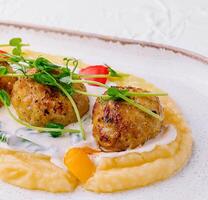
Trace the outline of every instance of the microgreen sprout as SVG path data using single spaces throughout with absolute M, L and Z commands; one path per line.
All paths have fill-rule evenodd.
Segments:
M 4 75 L 8 74 L 8 69 L 5 67 L 4 66 L 0 66 L 0 75 Z
M 117 72 L 109 66 L 110 65 L 105 64 L 106 68 L 107 66 L 109 71 L 109 76 L 114 77 L 120 77 L 119 73 Z
M 78 60 L 76 59 L 74 59 L 72 63 L 74 67 L 72 71 L 73 74 L 76 70 L 78 66 Z
M 77 78 L 78 78 L 80 77 L 76 75 L 75 72 L 78 66 L 79 62 L 76 58 L 66 58 L 68 57 L 64 58 L 63 60 L 65 63 L 66 68 L 70 71 L 69 67 L 70 63 L 72 63 L 70 64 L 74 67 L 73 68 L 70 74 L 70 79 Z
M 37 58 L 34 62 L 34 67 L 39 70 L 42 70 L 49 71 L 55 70 L 61 67 L 59 66 L 54 64 L 47 59 L 42 57 Z
M 103 87 L 107 89 L 110 87 L 102 83 L 96 81 L 86 80 L 71 80 L 72 83 L 84 83 L 97 85 L 101 87 Z
M 0 129 L 0 142 L 7 143 L 8 138 L 7 138 L 6 134 L 2 131 Z
M 149 109 L 140 104 L 137 103 L 131 99 L 122 94 L 119 94 L 119 97 L 131 105 L 146 113 L 147 114 L 148 114 L 153 117 L 157 118 L 158 120 L 162 121 L 163 119 L 160 115 L 156 114 Z
M 62 130 L 64 129 L 64 125 L 58 123 L 50 122 L 44 127 L 49 128 L 63 129 Z M 55 138 L 61 136 L 62 134 L 62 132 L 60 131 L 50 131 L 48 132 L 52 135 L 51 136 Z
M 132 105 L 142 111 L 160 120 L 161 122 L 162 120 L 162 118 L 157 114 L 156 114 L 149 109 L 140 104 L 137 103 L 133 100 L 128 97 L 129 93 L 129 91 L 127 90 L 121 90 L 115 87 L 110 87 L 107 91 L 107 93 L 110 97 L 110 99 L 117 100 L 121 99 L 125 101 L 131 105 Z M 139 93 L 136 93 L 135 92 L 135 97 L 136 95 L 137 94 L 137 97 Z M 146 95 L 147 97 L 147 92 Z
M 8 94 L 5 90 L 1 89 L 0 92 L 0 102 L 3 103 L 4 106 L 10 106 L 10 99 Z
M 25 46 L 29 46 L 29 44 L 22 43 L 22 39 L 18 37 L 16 38 L 14 38 L 10 39 L 9 43 L 7 44 L 1 44 L 0 47 L 5 47 L 9 46 L 13 47 L 12 54 L 14 55 L 18 55 L 19 57 L 22 53 L 22 47 Z

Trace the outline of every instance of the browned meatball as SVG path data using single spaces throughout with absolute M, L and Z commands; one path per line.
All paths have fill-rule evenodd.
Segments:
M 13 89 L 11 101 L 20 119 L 24 120 L 30 124 L 35 126 L 39 126 L 43 127 L 49 122 L 59 123 L 65 125 L 72 123 L 77 121 L 77 119 L 73 108 L 68 98 L 59 91 L 58 90 L 48 86 L 40 84 L 33 80 L 28 78 L 22 78 L 15 82 Z M 79 94 L 75 94 L 72 96 L 77 106 L 81 116 L 83 116 L 89 109 L 89 100 L 87 96 Z M 74 84 L 73 87 L 82 91 L 87 90 L 83 84 Z
M 10 95 L 13 87 L 13 86 L 17 79 L 16 78 L 6 77 L 0 77 L 0 89 L 3 89 L 6 90 Z M 3 66 L 7 68 L 9 73 L 12 73 L 13 71 L 12 69 L 7 62 L 2 62 L 4 61 L 0 62 L 0 66 Z M 2 105 L 0 101 L 0 103 L 0 108 Z
M 155 118 L 147 114 L 135 107 L 122 100 L 116 100 L 118 101 L 111 100 L 105 101 L 99 98 L 98 98 L 94 106 L 93 111 L 93 134 L 98 144 L 102 149 L 110 151 L 121 151 L 125 150 L 129 148 L 132 149 L 138 146 L 142 145 L 148 140 L 154 137 L 160 133 L 162 126 L 162 122 Z M 150 109 L 157 114 L 162 115 L 162 108 L 158 97 L 131 97 L 134 101 Z M 132 92 L 143 92 L 143 90 L 138 88 L 128 87 L 118 87 L 121 89 L 127 89 Z

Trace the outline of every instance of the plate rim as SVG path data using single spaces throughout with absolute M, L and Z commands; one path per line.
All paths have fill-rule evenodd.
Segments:
M 73 36 L 83 38 L 97 39 L 102 41 L 115 43 L 119 43 L 122 45 L 138 45 L 142 47 L 161 49 L 168 51 L 170 51 L 176 54 L 178 54 L 178 53 L 182 55 L 206 64 L 208 64 L 208 57 L 192 51 L 185 49 L 173 46 L 160 43 L 150 42 L 138 40 L 130 39 L 123 38 L 105 35 L 87 32 L 80 31 L 69 29 L 60 28 L 56 27 L 40 25 L 34 24 L 17 22 L 4 20 L 0 20 L 0 26 L 14 27 L 19 28 L 30 29 L 37 31 L 49 32 L 53 33 L 64 34 L 71 36 Z

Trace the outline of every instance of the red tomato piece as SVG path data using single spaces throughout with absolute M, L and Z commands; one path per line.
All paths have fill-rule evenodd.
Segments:
M 0 54 L 5 54 L 8 53 L 2 50 L 0 50 Z
M 94 66 L 89 66 L 80 70 L 79 73 L 85 75 L 108 75 L 109 73 L 108 67 L 101 65 L 96 65 Z M 103 77 L 104 78 L 86 78 L 84 79 L 98 82 L 105 84 L 107 82 L 107 78 Z
M 4 59 L 8 57 L 6 56 L 2 56 L 1 54 L 6 54 L 8 53 L 2 50 L 0 50 L 0 54 L 0 58 L 4 58 Z

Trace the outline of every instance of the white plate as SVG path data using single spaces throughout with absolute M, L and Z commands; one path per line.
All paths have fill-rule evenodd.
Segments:
M 61 33 L 42 30 L 22 28 L 11 26 L 0 25 L 0 43 L 4 43 L 12 37 L 17 36 L 22 37 L 25 42 L 29 42 L 32 45 L 31 49 L 39 51 L 68 56 L 73 56 L 81 59 L 90 64 L 107 63 L 116 69 L 143 77 L 166 91 L 176 100 L 193 131 L 194 144 L 193 155 L 189 163 L 180 173 L 169 179 L 159 183 L 143 188 L 111 194 L 96 194 L 82 190 L 81 188 L 77 188 L 75 192 L 64 194 L 54 194 L 38 191 L 31 191 L 22 189 L 0 182 L 0 199 L 3 200 L 67 200 L 71 199 L 75 200 L 86 199 L 84 200 L 101 199 L 113 200 L 116 199 L 135 199 L 149 200 L 153 199 L 164 200 L 182 200 L 186 199 L 201 200 L 207 199 L 208 193 L 208 131 L 208 58 L 173 48 L 147 43 L 143 43 L 139 46 L 139 42 L 129 41 L 121 41 L 127 45 L 124 45 L 118 42 L 116 44 L 114 38 L 110 41 L 103 40 L 98 36 L 87 35 L 87 37 L 80 37 L 79 33 L 73 33 L 69 32 L 65 34 Z M 158 47 L 164 47 L 160 50 Z M 189 56 L 181 55 L 184 54 Z

